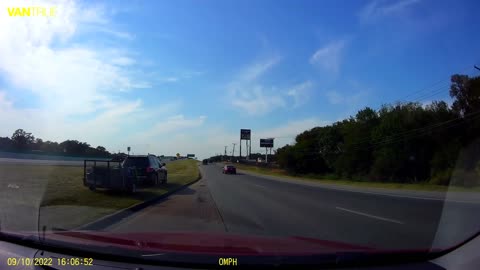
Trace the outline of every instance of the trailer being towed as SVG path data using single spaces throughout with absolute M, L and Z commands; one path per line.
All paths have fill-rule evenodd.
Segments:
M 83 180 L 84 186 L 88 187 L 92 191 L 98 188 L 110 189 L 114 190 L 125 191 L 132 193 L 136 192 L 138 181 L 135 167 L 126 167 L 122 166 L 123 161 L 98 160 L 90 159 L 88 160 L 84 160 L 84 173 Z

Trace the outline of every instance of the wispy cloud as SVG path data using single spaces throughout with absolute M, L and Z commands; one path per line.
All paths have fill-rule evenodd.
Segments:
M 383 17 L 399 14 L 405 10 L 409 7 L 420 2 L 420 0 L 399 0 L 393 1 L 377 0 L 373 0 L 365 6 L 361 10 L 359 14 L 359 18 L 361 22 L 371 22 Z
M 266 59 L 267 60 L 257 62 L 248 67 L 242 72 L 241 79 L 248 82 L 253 81 L 254 81 L 271 69 L 276 65 L 279 63 L 280 59 L 279 57 L 273 57 Z
M 294 102 L 293 107 L 298 107 L 304 104 L 308 101 L 310 95 L 310 91 L 313 85 L 314 84 L 310 81 L 306 81 L 298 85 L 293 86 L 287 93 L 288 96 L 292 97 Z
M 316 50 L 314 54 L 310 58 L 310 63 L 313 65 L 318 66 L 325 70 L 329 72 L 336 73 L 339 71 L 342 59 L 342 54 L 344 49 L 346 45 L 346 41 L 342 39 L 341 40 L 337 40 L 329 43 L 325 45 Z
M 170 76 L 159 77 L 158 81 L 162 82 L 163 83 L 174 83 L 186 80 L 191 79 L 198 76 L 205 74 L 205 72 L 201 71 L 194 71 L 190 70 L 188 71 L 176 72 L 172 73 L 175 74 Z
M 266 93 L 262 86 L 255 86 L 252 90 L 244 92 L 237 96 L 232 100 L 232 104 L 241 110 L 241 111 L 251 115 L 261 115 L 267 113 L 276 109 L 279 107 L 284 107 L 286 104 L 285 100 L 282 97 L 272 93 Z
M 280 107 L 284 107 L 286 103 L 283 97 L 276 92 L 272 87 L 268 88 L 263 85 L 260 80 L 265 74 L 275 67 L 279 62 L 280 57 L 272 57 L 261 61 L 256 62 L 242 70 L 236 77 L 227 87 L 229 92 L 228 99 L 231 104 L 245 113 L 251 115 L 262 115 L 272 111 Z
M 186 118 L 184 115 L 181 114 L 163 118 L 155 123 L 152 127 L 146 130 L 139 132 L 132 137 L 132 141 L 151 141 L 152 138 L 158 139 L 159 136 L 168 135 L 176 132 L 183 131 L 194 128 L 198 128 L 203 125 L 207 118 L 206 116 L 201 116 L 194 118 Z M 192 143 L 197 143 L 197 140 L 192 140 Z

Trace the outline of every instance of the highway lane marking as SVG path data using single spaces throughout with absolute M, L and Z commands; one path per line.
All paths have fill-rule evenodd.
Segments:
M 361 212 L 348 209 L 340 207 L 336 207 L 336 209 L 352 213 L 359 215 L 360 215 L 380 220 L 394 223 L 401 224 L 403 225 L 404 223 L 400 221 L 392 219 L 382 217 L 369 214 Z
M 251 184 L 256 186 L 259 187 L 264 188 L 268 188 L 266 187 L 261 185 L 255 184 Z

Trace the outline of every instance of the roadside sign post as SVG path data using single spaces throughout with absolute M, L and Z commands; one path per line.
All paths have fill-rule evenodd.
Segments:
M 268 150 L 270 147 L 270 154 L 274 144 L 274 138 L 269 138 L 267 139 L 260 139 L 260 147 L 265 147 L 266 154 L 265 158 L 265 162 L 268 163 Z
M 242 147 L 242 140 L 245 140 L 247 148 L 246 149 L 247 153 L 246 156 L 249 160 L 250 158 L 250 154 L 251 154 L 248 148 L 248 143 L 249 141 L 251 145 L 251 130 L 249 129 L 241 129 L 240 132 L 240 144 L 239 153 L 240 153 L 239 157 L 241 160 L 242 156 L 242 151 L 241 153 Z

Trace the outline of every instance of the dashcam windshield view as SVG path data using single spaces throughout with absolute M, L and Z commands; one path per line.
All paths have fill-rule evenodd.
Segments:
M 217 267 L 256 265 L 313 265 L 370 262 L 371 258 L 393 258 L 407 262 L 416 255 L 444 254 L 475 237 L 480 230 L 480 39 L 477 34 L 479 1 L 384 0 L 346 1 L 102 1 L 61 0 L 55 1 L 0 1 L 0 240 L 42 250 L 57 248 L 55 252 L 88 252 L 89 256 L 42 261 L 44 266 L 96 265 L 96 255 L 153 264 L 176 263 Z M 0 267 L 33 265 L 37 262 L 8 255 Z

